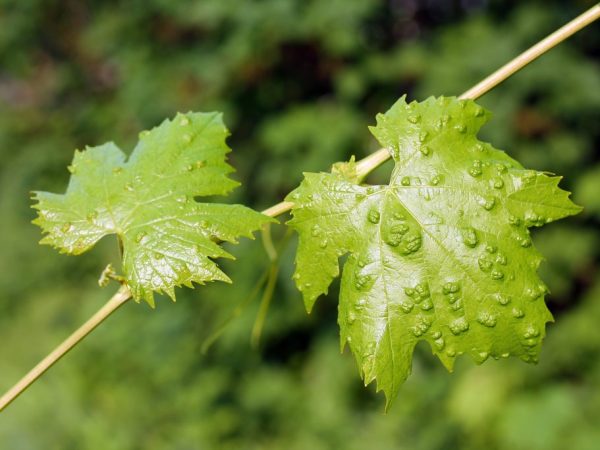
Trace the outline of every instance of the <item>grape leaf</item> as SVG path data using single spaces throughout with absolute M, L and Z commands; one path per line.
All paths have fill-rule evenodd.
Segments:
M 273 220 L 242 205 L 203 203 L 195 202 L 195 196 L 224 195 L 240 184 L 227 177 L 234 169 L 224 161 L 230 150 L 225 141 L 228 134 L 220 113 L 189 113 L 177 115 L 174 120 L 166 120 L 153 130 L 141 132 L 139 142 L 126 162 L 126 156 L 113 142 L 76 152 L 69 170 L 72 175 L 65 195 L 42 192 L 34 192 L 38 216 L 33 222 L 41 227 L 46 236 L 40 242 L 51 245 L 64 253 L 79 254 L 88 250 L 105 235 L 116 234 L 122 246 L 123 256 L 122 266 L 126 281 L 136 302 L 143 298 L 153 307 L 153 292 L 165 292 L 175 301 L 174 287 L 184 285 L 191 287 L 193 282 L 201 284 L 211 280 L 231 281 L 211 259 L 219 257 L 234 258 L 214 241 L 219 240 L 235 243 L 238 236 L 252 237 L 252 231 Z
M 382 145 L 389 149 L 395 163 L 389 185 L 363 186 L 353 171 L 353 161 L 331 173 L 306 173 L 303 183 L 286 198 L 294 203 L 293 219 L 288 223 L 300 234 L 294 278 L 309 312 L 318 296 L 325 293 L 333 279 L 339 275 L 338 258 L 348 253 L 341 280 L 338 321 L 341 329 L 341 347 L 348 343 L 357 360 L 365 385 L 376 379 L 378 389 L 385 392 L 388 406 L 411 370 L 412 354 L 417 343 L 424 339 L 444 365 L 451 371 L 456 357 L 466 352 L 479 364 L 491 356 L 495 358 L 517 356 L 528 362 L 536 362 L 547 322 L 553 319 L 543 300 L 547 289 L 536 273 L 542 258 L 532 245 L 528 228 L 578 213 L 582 209 L 570 201 L 568 193 L 558 188 L 559 177 L 526 169 L 503 152 L 477 140 L 476 134 L 489 117 L 489 113 L 472 101 L 453 98 L 430 98 L 421 103 L 406 103 L 403 96 L 386 114 L 377 116 L 377 126 L 370 129 Z

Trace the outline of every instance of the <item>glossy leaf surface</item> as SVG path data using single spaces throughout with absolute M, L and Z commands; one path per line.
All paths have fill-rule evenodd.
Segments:
M 543 300 L 547 289 L 536 273 L 542 258 L 533 246 L 528 229 L 580 212 L 580 208 L 571 202 L 568 193 L 558 188 L 559 177 L 526 169 L 503 152 L 477 139 L 476 134 L 490 114 L 474 102 L 441 97 L 407 104 L 403 97 L 385 114 L 378 116 L 372 131 L 382 145 L 390 150 L 395 163 L 389 186 L 365 186 L 352 176 L 351 162 L 345 170 L 331 173 L 307 173 L 303 182 L 287 199 L 295 203 L 290 225 L 300 233 L 294 278 L 309 312 L 318 296 L 326 292 L 333 279 L 339 275 L 339 258 L 348 253 L 341 280 L 339 314 L 342 347 L 348 343 L 356 358 L 365 383 L 377 380 L 378 390 L 384 390 L 389 404 L 410 372 L 414 346 L 424 339 L 447 368 L 452 370 L 456 356 L 467 353 L 479 364 L 491 356 L 495 358 L 516 356 L 531 363 L 537 360 L 546 323 L 553 319 Z
M 225 195 L 239 184 L 226 176 L 234 169 L 224 161 L 229 150 L 225 142 L 228 132 L 219 113 L 186 113 L 165 121 L 154 129 L 140 133 L 140 140 L 129 159 L 113 142 L 76 152 L 70 170 L 72 175 L 65 195 L 42 192 L 34 193 L 38 218 L 34 221 L 46 234 L 41 243 L 51 245 L 65 253 L 79 254 L 88 250 L 105 235 L 117 234 L 123 253 L 123 271 L 134 298 L 154 305 L 153 292 L 165 292 L 175 300 L 174 287 L 182 285 L 191 286 L 193 282 L 202 284 L 211 280 L 231 281 L 211 259 L 219 257 L 233 257 L 217 244 L 216 240 L 235 242 L 238 236 L 252 237 L 252 232 L 271 219 L 244 206 L 196 202 L 195 196 Z

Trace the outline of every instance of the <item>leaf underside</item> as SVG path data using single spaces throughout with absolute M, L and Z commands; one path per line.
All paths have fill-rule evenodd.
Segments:
M 153 292 L 165 293 L 175 300 L 174 287 L 183 285 L 191 287 L 193 282 L 201 284 L 212 280 L 231 281 L 211 259 L 220 257 L 233 258 L 214 241 L 236 242 L 239 236 L 252 237 L 252 232 L 273 219 L 240 205 L 200 203 L 195 200 L 196 196 L 225 195 L 239 184 L 227 177 L 234 169 L 224 161 L 230 150 L 225 141 L 228 134 L 220 113 L 189 113 L 177 115 L 174 120 L 166 120 L 153 130 L 140 132 L 140 139 L 129 159 L 113 142 L 76 152 L 69 170 L 72 174 L 65 194 L 34 192 L 38 216 L 33 222 L 41 227 L 45 235 L 41 243 L 51 245 L 64 253 L 80 254 L 90 249 L 105 235 L 115 234 L 119 237 L 123 252 L 122 269 L 135 301 L 143 299 L 154 306 Z
M 557 185 L 561 178 L 524 168 L 505 153 L 477 139 L 476 134 L 491 114 L 472 101 L 443 97 L 407 104 L 403 97 L 386 113 L 377 116 L 377 125 L 370 129 L 382 146 L 388 148 L 395 163 L 389 185 L 366 186 L 352 176 L 352 160 L 345 171 L 335 170 L 331 173 L 306 173 L 304 182 L 286 198 L 294 203 L 293 219 L 288 223 L 300 234 L 294 278 L 309 312 L 318 296 L 326 293 L 331 282 L 340 272 L 338 259 L 348 253 L 341 280 L 338 321 L 340 326 L 342 349 L 347 342 L 355 357 L 366 385 L 376 379 L 377 389 L 385 392 L 388 406 L 411 371 L 412 355 L 416 344 L 424 339 L 444 365 L 452 371 L 456 356 L 467 353 L 479 364 L 489 358 L 516 356 L 528 362 L 536 362 L 545 332 L 545 324 L 553 318 L 542 299 L 548 290 L 536 273 L 542 258 L 533 246 L 528 229 L 581 211 Z

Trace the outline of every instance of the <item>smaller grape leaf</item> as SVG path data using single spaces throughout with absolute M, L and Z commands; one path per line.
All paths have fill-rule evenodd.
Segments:
M 224 161 L 230 150 L 225 141 L 229 133 L 219 113 L 194 113 L 190 112 L 165 121 L 153 130 L 140 132 L 139 141 L 129 159 L 113 142 L 76 152 L 69 170 L 72 174 L 65 194 L 34 192 L 38 216 L 33 222 L 41 227 L 45 236 L 39 243 L 51 245 L 64 253 L 80 254 L 90 249 L 104 236 L 116 233 L 122 246 L 123 256 L 122 267 L 126 281 L 136 302 L 142 299 L 154 306 L 154 292 L 167 294 L 175 301 L 174 288 L 183 285 L 192 287 L 192 283 L 202 284 L 212 280 L 230 281 L 212 259 L 220 257 L 234 258 L 214 241 L 237 242 L 238 235 L 253 238 L 252 232 L 274 220 L 242 205 L 200 203 L 195 200 L 196 196 L 225 195 L 239 184 L 227 176 L 234 169 Z
M 341 279 L 338 322 L 340 326 L 342 348 L 348 343 L 355 356 L 365 383 L 377 380 L 377 389 L 385 391 L 388 407 L 411 370 L 413 350 L 419 341 L 425 340 L 446 367 L 452 370 L 456 356 L 467 352 L 478 364 L 489 358 L 516 356 L 528 362 L 536 362 L 547 323 L 552 317 L 543 300 L 547 289 L 536 273 L 542 258 L 532 245 L 528 228 L 578 213 L 581 208 L 572 203 L 567 192 L 558 188 L 559 177 L 526 169 L 505 153 L 477 139 L 477 133 L 490 114 L 473 101 L 442 97 L 407 104 L 403 97 L 385 114 L 377 116 L 377 126 L 370 129 L 382 145 L 389 149 L 395 163 L 389 185 L 369 186 L 361 185 L 352 162 L 334 167 L 333 173 L 306 173 L 303 183 L 285 199 L 294 203 L 293 219 L 287 223 L 300 234 L 294 278 L 309 311 L 339 273 L 339 257 L 348 254 Z

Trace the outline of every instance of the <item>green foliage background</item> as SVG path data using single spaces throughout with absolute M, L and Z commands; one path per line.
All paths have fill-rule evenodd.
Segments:
M 411 99 L 458 94 L 533 43 L 594 3 L 590 1 L 528 1 L 304 0 L 103 1 L 0 0 L 0 335 L 0 390 L 6 389 L 103 303 L 117 287 L 97 288 L 97 276 L 108 261 L 117 257 L 116 243 L 108 238 L 89 254 L 71 258 L 37 245 L 41 232 L 29 222 L 35 217 L 28 198 L 31 190 L 65 191 L 72 150 L 112 140 L 131 150 L 141 129 L 150 128 L 177 111 L 221 109 L 231 131 L 232 162 L 243 185 L 231 199 L 260 209 L 280 200 L 301 180 L 301 171 L 318 171 L 355 153 L 360 158 L 377 147 L 366 128 L 405 91 Z M 259 302 L 250 303 L 205 356 L 201 344 L 245 298 L 269 263 L 260 243 L 247 241 L 229 249 L 239 261 L 223 265 L 235 283 L 179 291 L 177 304 L 161 296 L 155 312 L 142 304 L 127 304 L 0 416 L 1 447 L 13 449 L 260 449 L 447 449 L 595 449 L 600 441 L 600 285 L 598 281 L 600 206 L 600 108 L 599 29 L 596 24 L 574 37 L 480 100 L 495 116 L 482 135 L 529 167 L 561 174 L 575 201 L 586 208 L 583 214 L 535 232 L 536 245 L 548 259 L 541 272 L 552 293 L 548 303 L 558 322 L 549 327 L 539 366 L 530 366 L 518 361 L 491 361 L 478 368 L 465 358 L 450 376 L 423 345 L 418 347 L 413 372 L 388 415 L 383 414 L 383 397 L 362 386 L 352 356 L 338 353 L 336 289 L 307 316 L 292 281 L 294 241 L 284 249 L 277 285 L 259 350 L 250 349 L 249 338 Z M 387 174 L 383 168 L 371 178 L 380 183 Z

